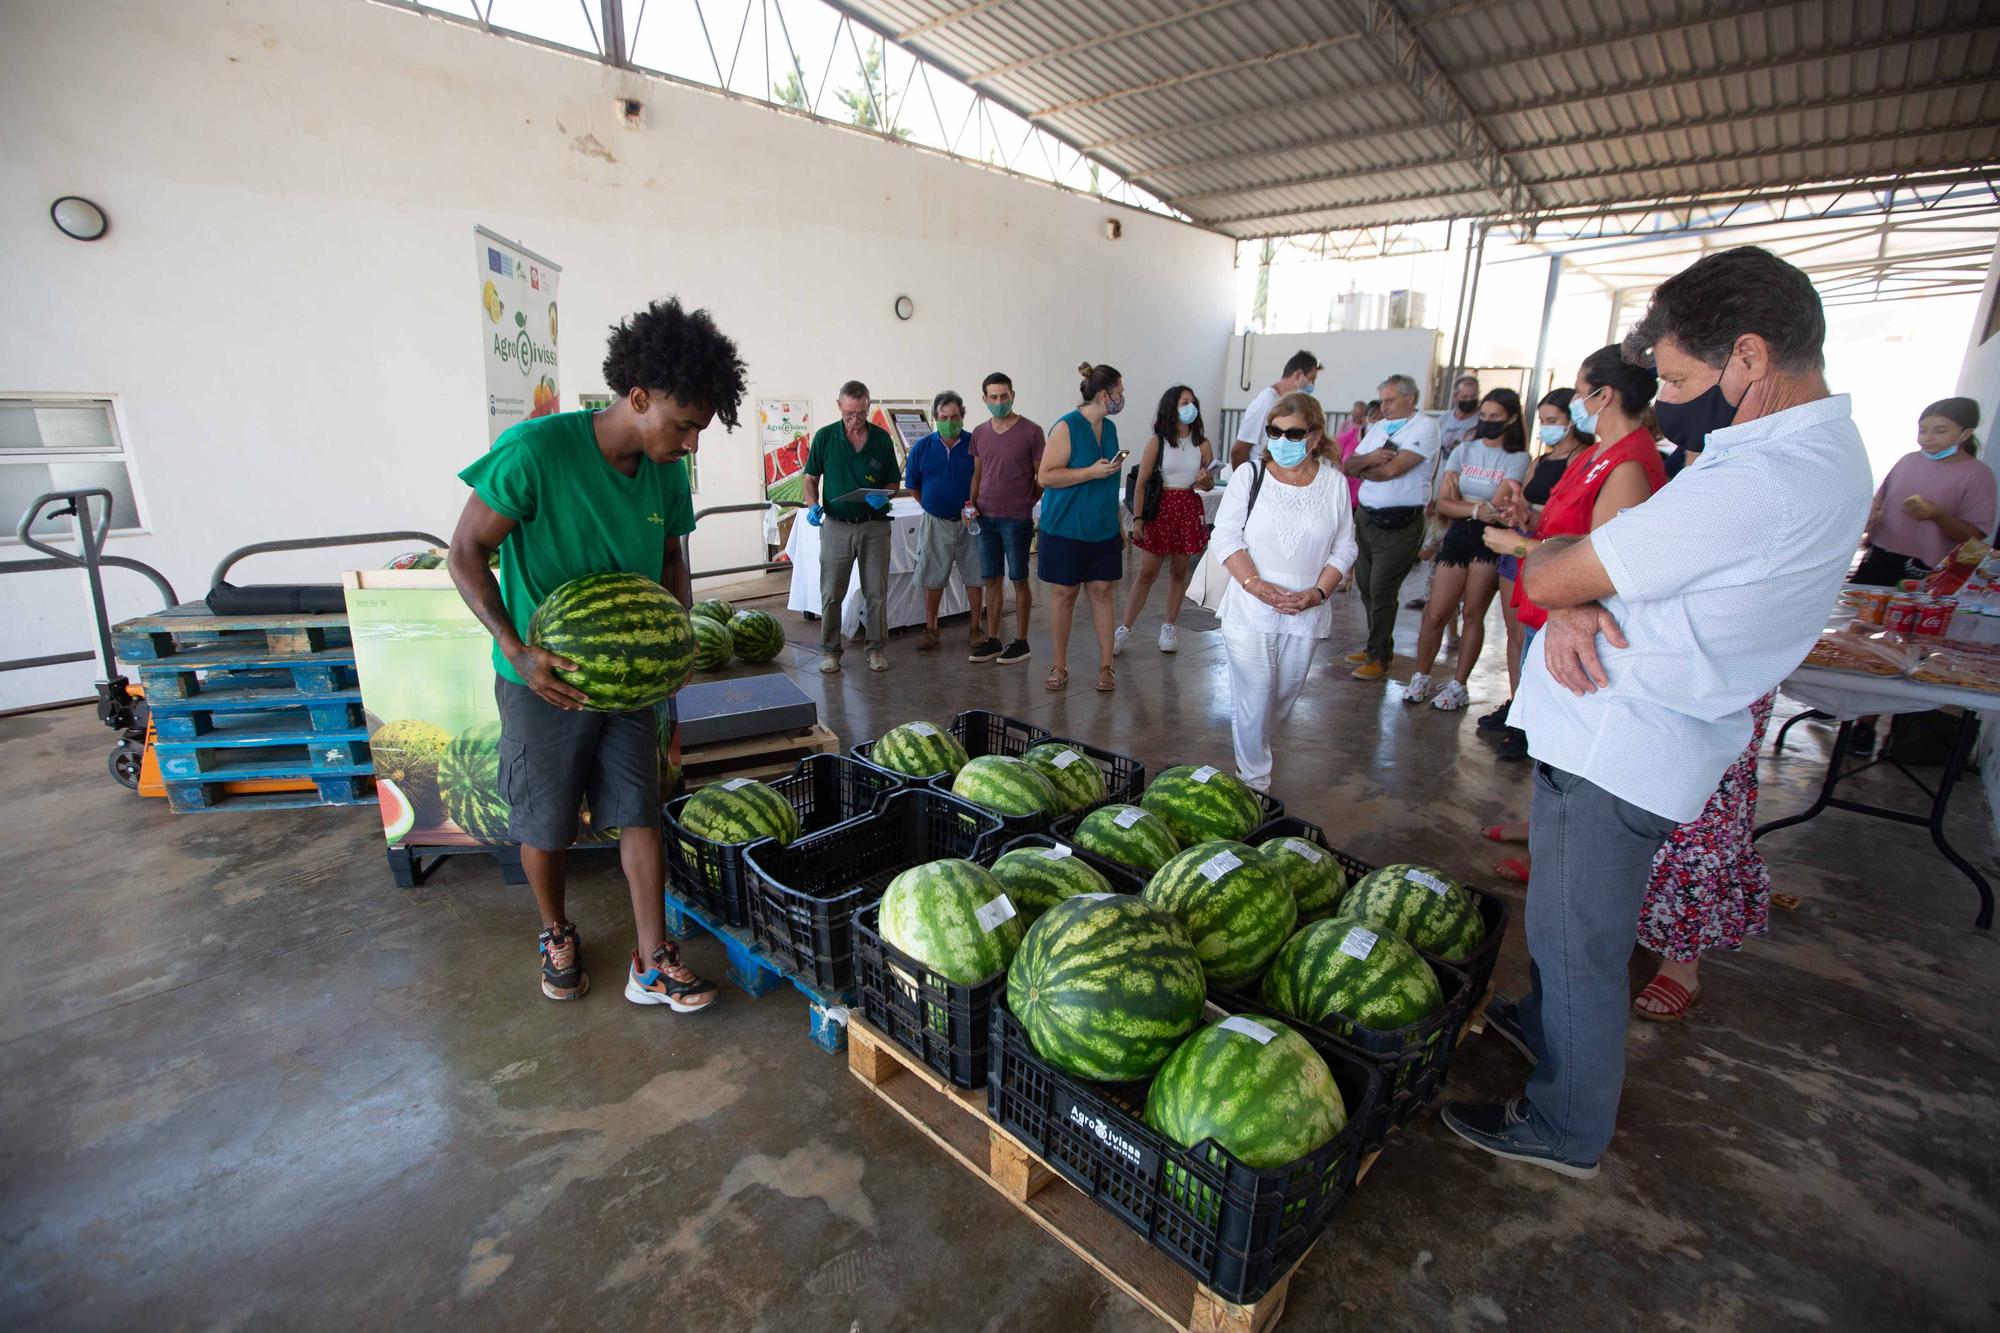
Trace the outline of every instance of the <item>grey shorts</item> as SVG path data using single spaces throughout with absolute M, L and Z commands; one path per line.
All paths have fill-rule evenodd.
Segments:
M 556 708 L 524 686 L 496 675 L 495 692 L 501 723 L 499 794 L 509 805 L 509 835 L 519 843 L 544 850 L 564 849 L 577 841 L 580 805 L 587 799 L 594 829 L 656 827 L 660 825 L 660 750 L 653 707 L 618 714 Z
M 926 589 L 942 589 L 948 586 L 951 569 L 956 564 L 964 583 L 976 586 L 980 581 L 979 571 L 975 568 L 976 546 L 967 524 L 958 519 L 943 519 L 926 512 L 921 515 L 918 536 L 918 555 L 915 573 L 920 586 Z

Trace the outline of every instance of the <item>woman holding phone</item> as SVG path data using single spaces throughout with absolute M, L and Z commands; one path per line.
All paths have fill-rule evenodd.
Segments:
M 1097 691 L 1115 690 L 1116 680 L 1112 664 L 1116 618 L 1114 587 L 1122 577 L 1123 537 L 1119 520 L 1119 478 L 1127 454 L 1119 448 L 1116 426 L 1111 419 L 1125 407 L 1123 377 L 1113 366 L 1081 364 L 1080 404 L 1050 428 L 1036 477 L 1044 490 L 1038 552 L 1038 576 L 1051 587 L 1051 633 L 1054 664 L 1044 684 L 1052 692 L 1067 688 L 1067 651 L 1079 590 L 1088 593 L 1100 656 Z

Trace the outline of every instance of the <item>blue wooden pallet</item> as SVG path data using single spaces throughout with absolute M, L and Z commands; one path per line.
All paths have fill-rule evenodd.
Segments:
M 298 654 L 274 653 L 263 647 L 211 646 L 200 652 L 183 653 L 155 662 L 140 661 L 135 665 L 148 701 L 155 709 L 177 700 L 192 700 L 216 692 L 233 694 L 250 689 L 289 690 L 299 695 L 328 696 L 359 689 L 352 648 L 333 648 Z
M 848 1013 L 854 998 L 852 991 L 833 995 L 779 966 L 754 943 L 748 929 L 730 927 L 712 913 L 671 893 L 664 894 L 667 933 L 677 940 L 691 938 L 697 925 L 723 945 L 729 960 L 728 975 L 733 982 L 755 999 L 789 982 L 808 1002 L 809 1038 L 825 1052 L 836 1054 L 846 1050 Z
M 197 781 L 169 781 L 165 784 L 170 806 L 175 813 L 311 808 L 332 805 L 377 805 L 371 778 L 350 776 L 314 776 L 314 790 L 308 791 L 225 792 L 223 783 L 240 780 L 242 774 L 226 774 Z
M 343 690 L 324 695 L 306 695 L 284 686 L 208 690 L 190 699 L 168 699 L 150 706 L 158 743 L 189 742 L 245 724 L 240 719 L 261 719 L 264 725 L 300 724 L 311 734 L 350 731 L 366 727 L 360 690 Z
M 244 616 L 211 614 L 205 603 L 196 601 L 119 623 L 112 632 L 118 658 L 133 663 L 197 654 L 219 646 L 293 655 L 351 646 L 351 636 L 344 613 L 292 613 Z

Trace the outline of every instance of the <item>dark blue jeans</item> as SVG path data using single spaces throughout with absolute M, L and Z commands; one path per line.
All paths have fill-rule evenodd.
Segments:
M 1655 854 L 1676 822 L 1626 802 L 1583 778 L 1537 762 L 1530 820 L 1532 872 L 1527 909 L 1531 988 L 1520 1009 L 1526 1037 L 1539 1062 L 1526 1087 L 1531 1119 L 1539 1135 L 1560 1157 L 1575 1161 L 1596 1161 L 1612 1137 L 1623 1081 L 1629 1004 L 1628 965 Z

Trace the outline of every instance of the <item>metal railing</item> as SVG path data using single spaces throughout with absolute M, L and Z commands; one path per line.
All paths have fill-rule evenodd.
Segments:
M 445 539 L 419 529 L 375 533 L 339 535 L 324 537 L 280 540 L 249 544 L 230 551 L 219 562 L 210 581 L 211 587 L 221 584 L 234 564 L 252 555 L 266 553 L 314 549 L 337 546 L 374 544 L 380 542 L 412 540 L 425 542 L 432 547 L 443 549 L 447 544 Z
M 0 672 L 99 660 L 106 676 L 112 675 L 115 661 L 101 572 L 105 565 L 129 569 L 146 576 L 161 594 L 168 608 L 178 603 L 177 595 L 165 575 L 143 562 L 103 553 L 111 522 L 114 500 L 108 488 L 92 488 L 41 494 L 28 507 L 14 533 L 22 544 L 46 558 L 0 562 L 0 574 L 83 569 L 88 579 L 99 647 L 97 653 L 82 651 L 0 661 Z M 31 534 L 31 529 L 44 519 L 70 518 L 78 554 L 49 545 Z M 102 511 L 93 522 L 90 501 L 102 500 Z
M 690 581 L 736 574 L 781 572 L 793 568 L 789 560 L 768 560 L 764 562 L 706 570 L 693 570 L 688 535 L 680 538 L 683 561 L 690 567 Z M 694 516 L 697 525 L 707 516 L 753 512 L 762 514 L 774 509 L 803 509 L 807 507 L 801 502 L 767 500 L 752 503 L 716 506 L 698 510 Z

